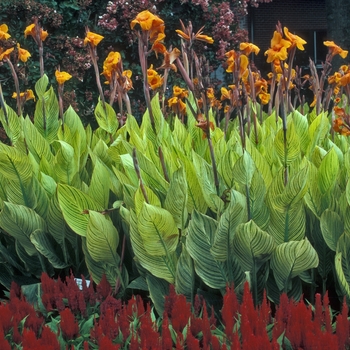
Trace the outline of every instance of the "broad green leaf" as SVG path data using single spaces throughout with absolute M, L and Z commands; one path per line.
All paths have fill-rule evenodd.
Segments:
M 264 263 L 269 260 L 275 247 L 274 239 L 266 232 L 260 229 L 253 221 L 248 221 L 250 222 L 240 224 L 236 229 L 236 233 L 233 238 L 233 252 L 242 267 L 243 271 L 253 271 L 257 272 Z
M 130 154 L 123 154 L 119 156 L 126 175 L 133 186 L 136 187 L 138 186 L 139 182 L 134 166 L 133 160 Z
M 234 165 L 233 170 L 233 176 L 234 180 L 243 185 L 250 187 L 251 182 L 255 169 L 255 165 L 253 160 L 248 152 L 244 152 L 242 156 L 238 159 Z
M 96 120 L 101 129 L 105 130 L 107 132 L 112 135 L 115 133 L 118 128 L 118 120 L 116 114 L 114 110 L 108 103 L 103 103 L 100 99 L 95 109 L 95 114 Z
M 86 235 L 87 228 L 89 220 L 89 216 L 87 214 L 89 210 L 103 211 L 101 210 L 105 209 L 99 203 L 83 192 L 75 188 L 68 185 L 59 184 L 57 188 L 58 198 L 60 208 L 63 214 L 64 219 L 72 230 L 78 234 L 82 236 Z
M 30 236 L 35 230 L 39 229 L 43 231 L 47 230 L 45 222 L 34 210 L 21 205 L 18 205 L 7 202 L 4 202 L 4 207 L 0 214 L 0 227 L 17 240 L 24 248 L 28 255 L 32 256 L 38 253 L 35 247 L 30 240 Z
M 290 118 L 287 123 L 286 142 L 284 138 L 284 133 L 283 128 L 279 130 L 276 135 L 274 144 L 276 152 L 280 160 L 283 165 L 286 160 L 288 165 L 300 156 L 300 144 L 299 139 L 293 122 Z
M 301 151 L 305 154 L 310 141 L 308 130 L 308 126 L 309 128 L 307 117 L 299 112 L 299 111 L 295 110 L 292 114 L 293 123 L 295 127 L 295 129 L 300 141 L 300 147 Z
M 59 145 L 59 149 L 56 155 L 55 159 L 54 170 L 54 174 L 58 182 L 66 184 L 71 184 L 75 175 L 78 171 L 78 166 L 74 156 L 75 152 L 73 147 L 69 144 L 63 141 L 57 141 L 55 142 Z
M 146 157 L 142 153 L 138 152 L 137 155 L 139 166 L 141 170 L 141 176 L 145 184 L 151 188 L 155 192 L 159 195 L 164 195 L 167 193 L 169 186 L 168 182 L 164 178 L 158 171 L 154 164 Z
M 50 146 L 47 140 L 41 135 L 28 116 L 24 119 L 23 126 L 24 134 L 27 146 L 29 150 L 33 155 L 37 162 L 40 163 L 41 159 L 44 158 L 51 164 L 53 163 L 53 155 L 51 151 Z
M 340 289 L 345 296 L 349 299 L 350 299 L 350 282 L 347 276 L 349 277 L 350 271 L 349 261 L 344 261 L 344 258 L 342 252 L 338 252 L 335 256 L 335 269 Z M 346 271 L 347 275 L 346 277 L 344 270 Z
M 64 269 L 68 266 L 58 255 L 52 241 L 52 237 L 49 233 L 44 231 L 40 229 L 36 229 L 29 237 L 31 242 L 40 253 L 47 258 L 54 268 L 60 269 Z
M 185 172 L 183 167 L 174 172 L 170 182 L 170 186 L 164 203 L 164 206 L 172 215 L 178 228 L 180 229 L 184 229 L 186 225 L 188 216 L 187 207 L 188 193 L 188 189 Z
M 90 142 L 87 136 L 87 132 L 84 129 L 81 119 L 70 105 L 66 111 L 65 110 L 64 117 L 64 134 L 66 134 L 66 129 L 69 130 L 70 137 L 62 139 L 62 140 L 67 142 L 76 149 L 74 150 L 79 156 L 85 153 Z M 62 131 L 62 126 L 59 130 Z
M 56 96 L 52 87 L 41 96 L 38 93 L 39 98 L 36 104 L 34 116 L 34 124 L 37 129 L 42 136 L 50 143 L 57 138 L 57 132 L 59 127 L 59 123 L 58 119 L 59 115 L 59 109 L 58 102 Z
M 45 74 L 36 82 L 35 87 L 35 89 L 36 93 L 40 99 L 43 96 L 46 91 L 49 81 L 49 80 L 46 74 Z
M 82 237 L 82 246 L 86 264 L 89 271 L 90 272 L 95 283 L 99 283 L 104 275 L 106 276 L 108 281 L 112 288 L 115 288 L 117 280 L 119 280 L 122 287 L 121 293 L 128 284 L 128 275 L 127 271 L 123 265 L 121 273 L 120 270 L 119 265 L 112 264 L 101 261 L 95 261 L 91 256 L 87 248 L 86 237 Z
M 146 274 L 146 279 L 151 299 L 153 303 L 158 314 L 160 315 L 164 313 L 164 306 L 165 298 L 169 293 L 169 282 L 165 281 L 164 279 L 158 278 L 154 276 L 151 274 Z
M 175 252 L 178 242 L 179 233 L 175 222 L 171 214 L 167 210 L 145 203 L 144 202 L 142 208 L 137 218 L 138 220 L 138 231 L 143 241 L 144 248 L 148 254 L 155 256 L 169 255 L 171 253 Z
M 195 169 L 193 163 L 188 158 L 184 157 L 182 160 L 184 164 L 185 171 L 188 188 L 188 212 L 191 213 L 195 210 L 200 211 L 198 212 L 206 213 L 208 206 L 204 198 L 202 189 L 200 185 L 199 180 L 197 177 Z
M 237 160 L 239 156 L 235 151 L 231 150 L 227 150 L 222 156 L 219 163 L 218 164 L 218 170 L 220 174 L 229 188 L 233 188 L 235 179 L 233 172 L 233 169 Z
M 14 204 L 23 205 L 33 209 L 37 207 L 38 203 L 35 191 L 34 185 L 37 180 L 33 176 L 30 182 L 26 183 L 19 183 L 16 181 L 6 180 L 5 178 L 4 182 L 6 194 L 6 197 L 8 201 Z
M 249 139 L 246 139 L 246 148 L 250 155 L 253 160 L 256 167 L 258 169 L 264 180 L 266 188 L 268 188 L 273 178 L 272 175 L 269 165 L 264 157 L 251 142 Z M 271 152 L 270 148 L 267 152 Z
M 193 162 L 194 168 L 196 172 L 199 184 L 202 190 L 203 195 L 209 208 L 215 212 L 217 212 L 221 210 L 223 206 L 223 203 L 221 199 L 218 195 L 215 185 L 214 177 L 212 167 L 201 157 L 195 152 L 193 152 Z
M 330 249 L 323 238 L 319 222 L 319 220 L 315 218 L 311 213 L 308 219 L 311 227 L 311 240 L 315 249 L 317 252 L 319 259 L 319 264 L 317 269 L 323 281 L 326 281 L 328 275 L 332 269 L 334 262 L 334 257 L 335 253 Z
M 214 242 L 214 238 L 218 223 L 213 219 L 198 212 L 194 211 L 188 227 L 188 235 L 186 241 L 186 247 L 194 262 L 195 271 L 205 284 L 212 288 L 219 289 L 225 287 L 228 280 L 227 270 L 225 268 L 224 263 L 215 260 L 210 251 Z
M 318 186 L 322 194 L 329 193 L 333 188 L 337 180 L 338 175 L 339 171 L 339 160 L 335 150 L 332 148 L 323 159 L 319 168 L 317 180 Z
M 187 250 L 186 246 L 183 243 L 182 246 L 181 253 L 177 264 L 176 273 L 175 285 L 177 293 L 185 295 L 188 300 L 193 299 L 195 293 L 194 288 L 195 276 L 194 267 L 192 259 Z
M 250 217 L 261 229 L 266 230 L 269 224 L 269 212 L 268 208 L 265 203 L 266 191 L 265 184 L 261 175 L 259 171 L 256 169 L 252 178 L 251 185 L 247 194 L 249 197 L 249 211 Z
M 147 203 L 157 207 L 161 207 L 161 203 L 159 199 L 156 195 L 149 187 L 145 186 L 143 188 L 145 192 L 145 194 L 142 190 L 140 185 L 135 193 L 134 205 L 137 216 L 139 215 L 143 207 L 143 203 Z
M 339 238 L 337 245 L 336 254 L 336 259 L 339 253 L 341 253 L 341 265 L 342 273 L 346 280 L 349 286 L 350 284 L 350 235 L 348 232 L 344 232 Z M 340 283 L 344 283 L 343 282 L 339 280 Z M 335 259 L 335 263 L 337 264 L 337 262 Z M 338 272 L 336 269 L 337 274 L 338 276 Z M 337 270 L 337 265 L 336 268 Z
M 340 216 L 335 212 L 327 208 L 322 214 L 320 220 L 320 226 L 322 234 L 324 240 L 327 245 L 331 250 L 336 251 L 337 244 L 339 237 L 343 234 L 344 230 L 344 225 L 342 220 Z
M 300 241 L 292 241 L 280 244 L 275 249 L 272 255 L 270 266 L 273 271 L 276 282 L 280 291 L 288 292 L 291 288 L 291 280 L 306 270 L 317 267 L 319 262 L 317 253 L 308 240 L 305 239 Z
M 135 260 L 140 263 L 140 265 L 151 273 L 155 276 L 164 279 L 170 283 L 174 283 L 175 277 L 176 267 L 177 261 L 176 252 L 171 253 L 166 255 L 152 255 L 147 252 L 144 246 L 143 240 L 139 232 L 138 227 L 138 219 L 134 210 L 130 210 L 130 237 L 134 254 L 135 254 Z
M 10 180 L 18 182 L 20 187 L 29 183 L 33 174 L 33 166 L 28 156 L 15 148 L 0 143 L 0 173 Z
M 313 150 L 314 150 L 315 146 L 321 144 L 321 143 L 326 136 L 329 131 L 329 127 L 330 128 L 328 119 L 326 113 L 323 112 L 315 118 L 312 122 L 309 128 L 309 138 L 311 141 L 309 145 L 307 153 L 308 155 L 312 154 Z
M 97 262 L 101 261 L 108 262 L 117 266 L 120 259 L 116 252 L 118 246 L 119 240 L 119 236 L 118 232 L 116 228 L 109 217 L 100 213 L 93 211 L 89 211 L 89 219 L 87 227 L 86 236 L 86 240 L 87 248 L 89 252 L 91 257 Z
M 94 167 L 88 193 L 89 197 L 90 196 L 104 208 L 108 208 L 109 199 L 110 181 L 110 175 L 108 170 L 104 164 L 95 156 L 94 163 Z
M 1 107 L 0 112 L 0 119 L 2 126 L 4 129 L 8 138 L 11 140 L 11 144 L 16 144 L 16 142 L 20 139 L 22 130 L 22 124 L 23 118 L 18 116 L 14 110 L 10 107 L 8 105 L 4 104 L 6 110 L 6 114 L 5 112 Z
M 211 249 L 211 253 L 216 260 L 221 261 L 225 261 L 229 259 L 232 252 L 232 244 L 236 229 L 239 224 L 246 222 L 247 216 L 246 197 L 240 193 L 236 191 L 232 190 L 230 194 L 230 201 L 228 206 L 220 218 L 215 235 L 213 245 Z

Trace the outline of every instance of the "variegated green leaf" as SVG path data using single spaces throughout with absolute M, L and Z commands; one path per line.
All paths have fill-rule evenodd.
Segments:
M 52 237 L 48 232 L 45 232 L 40 229 L 36 229 L 29 237 L 31 242 L 40 253 L 47 258 L 54 268 L 61 269 L 68 267 L 68 264 L 63 261 L 59 256 L 53 244 Z
M 173 252 L 166 255 L 153 255 L 148 253 L 145 248 L 143 240 L 139 232 L 138 227 L 138 219 L 135 212 L 132 209 L 130 212 L 130 236 L 134 254 L 135 254 L 135 260 L 141 264 L 141 266 L 147 270 L 155 276 L 164 279 L 170 283 L 174 283 L 175 278 L 176 268 L 177 261 L 176 252 Z
M 218 224 L 215 220 L 196 211 L 194 211 L 188 227 L 188 234 L 186 242 L 186 247 L 194 262 L 195 271 L 205 284 L 212 288 L 219 289 L 225 287 L 228 280 L 227 271 L 223 262 L 215 260 L 210 251 L 214 242 L 215 233 L 217 229 Z
M 0 214 L 0 227 L 5 231 L 16 239 L 24 248 L 28 255 L 34 255 L 38 253 L 35 247 L 30 240 L 30 236 L 35 230 L 39 229 L 46 232 L 46 226 L 45 222 L 34 210 L 21 205 L 18 205 L 7 202 L 4 202 L 4 207 Z
M 340 216 L 335 212 L 327 208 L 322 214 L 320 220 L 320 226 L 322 234 L 324 240 L 327 245 L 331 250 L 336 251 L 337 244 L 339 237 L 343 234 L 344 230 L 344 225 L 342 220 Z
M 14 110 L 10 107 L 5 104 L 4 104 L 6 111 L 6 113 L 1 107 L 0 112 L 0 120 L 3 127 L 5 131 L 7 136 L 11 141 L 13 145 L 20 139 L 22 130 L 22 124 L 23 118 L 18 116 Z
M 253 271 L 257 272 L 264 263 L 269 260 L 275 247 L 274 239 L 266 232 L 260 229 L 253 221 L 248 221 L 250 222 L 240 224 L 237 228 L 234 236 L 232 245 L 234 254 L 242 267 L 243 271 Z
M 95 115 L 97 122 L 102 129 L 106 131 L 110 134 L 113 135 L 116 131 L 118 128 L 118 120 L 116 114 L 114 110 L 108 103 L 103 103 L 100 99 L 95 110 Z
M 337 180 L 338 175 L 339 171 L 339 159 L 333 147 L 326 155 L 323 159 L 319 168 L 317 179 L 318 186 L 322 194 L 325 194 L 331 192 Z
M 74 157 L 75 153 L 74 148 L 69 144 L 63 141 L 55 141 L 59 144 L 59 149 L 56 155 L 54 169 L 55 169 L 54 174 L 58 182 L 66 184 L 71 184 L 75 175 L 76 175 L 78 171 L 78 167 Z
M 273 271 L 276 282 L 280 291 L 286 292 L 291 289 L 291 280 L 305 271 L 312 268 L 316 268 L 319 262 L 317 253 L 308 240 L 305 239 L 300 241 L 292 241 L 278 245 L 272 254 L 270 266 Z
M 188 189 L 185 172 L 183 166 L 174 172 L 170 182 L 170 186 L 164 203 L 164 206 L 172 215 L 178 228 L 180 229 L 184 229 L 186 225 L 188 216 L 187 207 L 188 193 Z
M 225 261 L 229 259 L 232 252 L 232 244 L 236 229 L 239 224 L 246 222 L 247 216 L 246 197 L 240 193 L 236 191 L 232 190 L 229 197 L 230 202 L 226 209 L 220 218 L 215 235 L 213 245 L 211 249 L 211 253 L 216 260 L 221 261 Z
M 118 256 L 116 251 L 118 246 L 119 240 L 119 235 L 117 230 L 109 217 L 100 213 L 94 211 L 90 211 L 86 234 L 86 240 L 87 248 L 89 252 L 91 257 L 97 262 L 101 261 L 108 262 L 117 266 L 119 262 L 120 258 Z
M 75 188 L 68 185 L 59 184 L 57 188 L 58 198 L 60 208 L 63 214 L 64 219 L 72 230 L 81 236 L 85 236 L 89 220 L 89 216 L 87 214 L 89 210 L 103 211 L 101 210 L 105 209 L 99 203 L 83 192 Z
M 138 220 L 138 231 L 143 241 L 144 248 L 148 254 L 155 256 L 169 255 L 171 253 L 175 252 L 178 242 L 179 233 L 172 215 L 167 210 L 145 203 L 144 202 L 142 208 L 137 218 Z

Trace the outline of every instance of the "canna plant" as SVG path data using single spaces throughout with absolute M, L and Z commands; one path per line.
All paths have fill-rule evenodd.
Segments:
M 165 297 L 171 285 L 193 303 L 198 293 L 210 300 L 223 296 L 227 285 L 234 285 L 238 295 L 242 295 L 245 282 L 249 282 L 255 305 L 262 303 L 265 288 L 271 301 L 278 303 L 282 292 L 295 300 L 300 300 L 306 283 L 313 288 L 320 284 L 325 295 L 330 272 L 336 271 L 339 296 L 350 298 L 348 213 L 350 203 L 348 182 L 349 156 L 348 140 L 343 133 L 330 132 L 332 122 L 326 110 L 304 114 L 291 104 L 291 88 L 298 75 L 285 62 L 302 43 L 299 39 L 278 27 L 267 53 L 273 72 L 268 93 L 268 82 L 250 68 L 248 55 L 259 50 L 247 42 L 239 50 L 227 53 L 227 70 L 234 84 L 222 89 L 220 102 L 210 84 L 208 65 L 203 57 L 198 57 L 192 47 L 193 40 L 213 41 L 199 30 L 195 35 L 191 25 L 178 32 L 183 40 L 182 49 L 167 50 L 164 43 L 164 21 L 145 10 L 130 23 L 138 38 L 145 96 L 148 108 L 139 126 L 132 114 L 123 115 L 123 101 L 127 112 L 131 112 L 127 92 L 130 86 L 130 74 L 123 71 L 120 55 L 113 53 L 104 63 L 104 75 L 116 94 L 122 118 L 118 117 L 113 107 L 114 97 L 107 104 L 99 77 L 97 49 L 102 37 L 87 30 L 86 44 L 93 60 L 100 97 L 95 109 L 98 128 L 85 127 L 72 107 L 63 112 L 60 98 L 67 75 L 57 71 L 59 101 L 45 73 L 34 86 L 37 97 L 34 120 L 11 109 L 1 96 L 0 118 L 11 145 L 0 144 L 0 193 L 1 263 L 4 268 L 0 275 L 0 282 L 9 288 L 11 280 L 21 276 L 38 278 L 43 271 L 52 275 L 72 269 L 74 274 L 90 274 L 98 284 L 104 274 L 116 293 L 124 294 L 126 288 L 147 289 L 159 315 L 163 314 Z M 180 87 L 183 101 L 169 112 L 164 104 L 167 76 L 178 70 L 187 87 Z M 162 77 L 152 66 L 148 69 L 148 59 L 154 51 L 164 56 Z M 337 130 L 347 128 L 345 111 Z M 267 102 L 271 111 L 267 115 L 261 106 Z M 224 105 L 224 118 L 220 123 L 221 100 Z

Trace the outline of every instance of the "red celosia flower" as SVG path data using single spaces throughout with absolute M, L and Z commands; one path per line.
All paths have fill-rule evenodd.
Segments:
M 9 343 L 5 338 L 3 331 L 0 328 L 0 349 L 5 350 L 10 350 L 12 349 L 10 344 Z
M 73 339 L 78 336 L 79 332 L 79 325 L 77 321 L 76 323 L 75 317 L 71 310 L 68 308 L 64 309 L 66 310 L 60 312 L 61 319 L 60 323 L 60 327 L 63 335 L 67 340 Z
M 119 327 L 117 323 L 115 321 L 115 312 L 111 309 L 106 309 L 101 316 L 99 322 L 99 324 L 103 332 L 103 334 L 110 338 L 111 340 L 118 336 L 119 332 Z
M 173 344 L 170 331 L 169 328 L 169 321 L 167 313 L 164 311 L 163 315 L 162 328 L 162 337 L 161 341 L 162 349 L 167 350 L 172 350 L 173 347 L 172 346 Z
M 104 313 L 108 310 L 111 310 L 113 314 L 114 314 L 120 311 L 122 307 L 122 303 L 121 301 L 116 299 L 110 295 L 101 303 L 100 308 L 101 315 L 102 314 L 106 314 Z
M 160 349 L 159 334 L 154 328 L 154 324 L 151 318 L 150 308 L 150 304 L 148 302 L 146 311 L 140 318 L 140 328 L 139 333 L 140 331 L 141 347 L 143 349 Z
M 41 343 L 42 345 L 47 347 L 47 349 L 58 350 L 60 350 L 60 344 L 57 338 L 57 335 L 51 331 L 51 330 L 48 326 L 44 326 L 42 329 L 41 336 Z
M 177 332 L 181 332 L 188 323 L 190 319 L 191 315 L 191 309 L 190 304 L 186 301 L 186 297 L 183 295 L 177 295 L 176 299 L 174 302 L 170 319 L 174 330 Z
M 13 326 L 13 314 L 9 307 L 7 306 L 10 304 L 0 304 L 0 316 L 1 314 L 0 323 L 0 329 L 1 331 L 1 328 L 6 335 Z
M 239 306 L 238 302 L 233 286 L 231 287 L 227 286 L 226 288 L 226 292 L 223 298 L 223 306 L 221 312 L 223 322 L 225 326 L 225 331 L 226 337 L 230 340 L 232 340 L 233 328 L 235 323 L 236 315 L 237 311 L 238 313 Z
M 98 284 L 96 288 L 98 296 L 98 299 L 101 300 L 106 299 L 108 295 L 109 295 L 112 293 L 112 289 L 109 283 L 105 274 L 103 274 L 103 275 L 99 284 Z
M 105 336 L 105 337 L 102 338 L 99 343 L 99 348 L 101 349 L 116 350 L 120 349 L 120 344 L 113 344 L 112 340 Z
M 200 350 L 201 348 L 199 342 L 199 340 L 194 337 L 190 331 L 187 335 L 186 341 L 187 349 L 196 350 Z
M 349 334 L 349 330 L 348 311 L 348 307 L 346 302 L 346 298 L 344 296 L 344 298 L 341 315 L 340 313 L 336 318 L 336 333 L 338 340 L 339 345 L 339 349 L 343 349 L 347 347 L 350 343 Z
M 206 303 L 203 303 L 203 309 L 202 318 L 203 322 L 202 323 L 202 327 L 203 341 L 202 339 L 204 349 L 208 347 L 210 345 L 212 336 L 210 326 L 206 305 Z

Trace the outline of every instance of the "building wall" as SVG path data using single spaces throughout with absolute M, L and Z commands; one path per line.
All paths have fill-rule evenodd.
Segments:
M 250 39 L 256 45 L 262 49 L 259 55 L 254 59 L 257 66 L 267 60 L 263 53 L 269 48 L 271 39 L 277 23 L 280 21 L 283 27 L 288 27 L 289 31 L 300 36 L 309 42 L 306 52 L 301 60 L 305 61 L 307 55 L 313 58 L 314 48 L 314 32 L 320 33 L 321 37 L 319 41 L 325 39 L 327 28 L 325 0 L 274 0 L 270 3 L 261 3 L 258 8 L 250 8 L 248 28 Z

